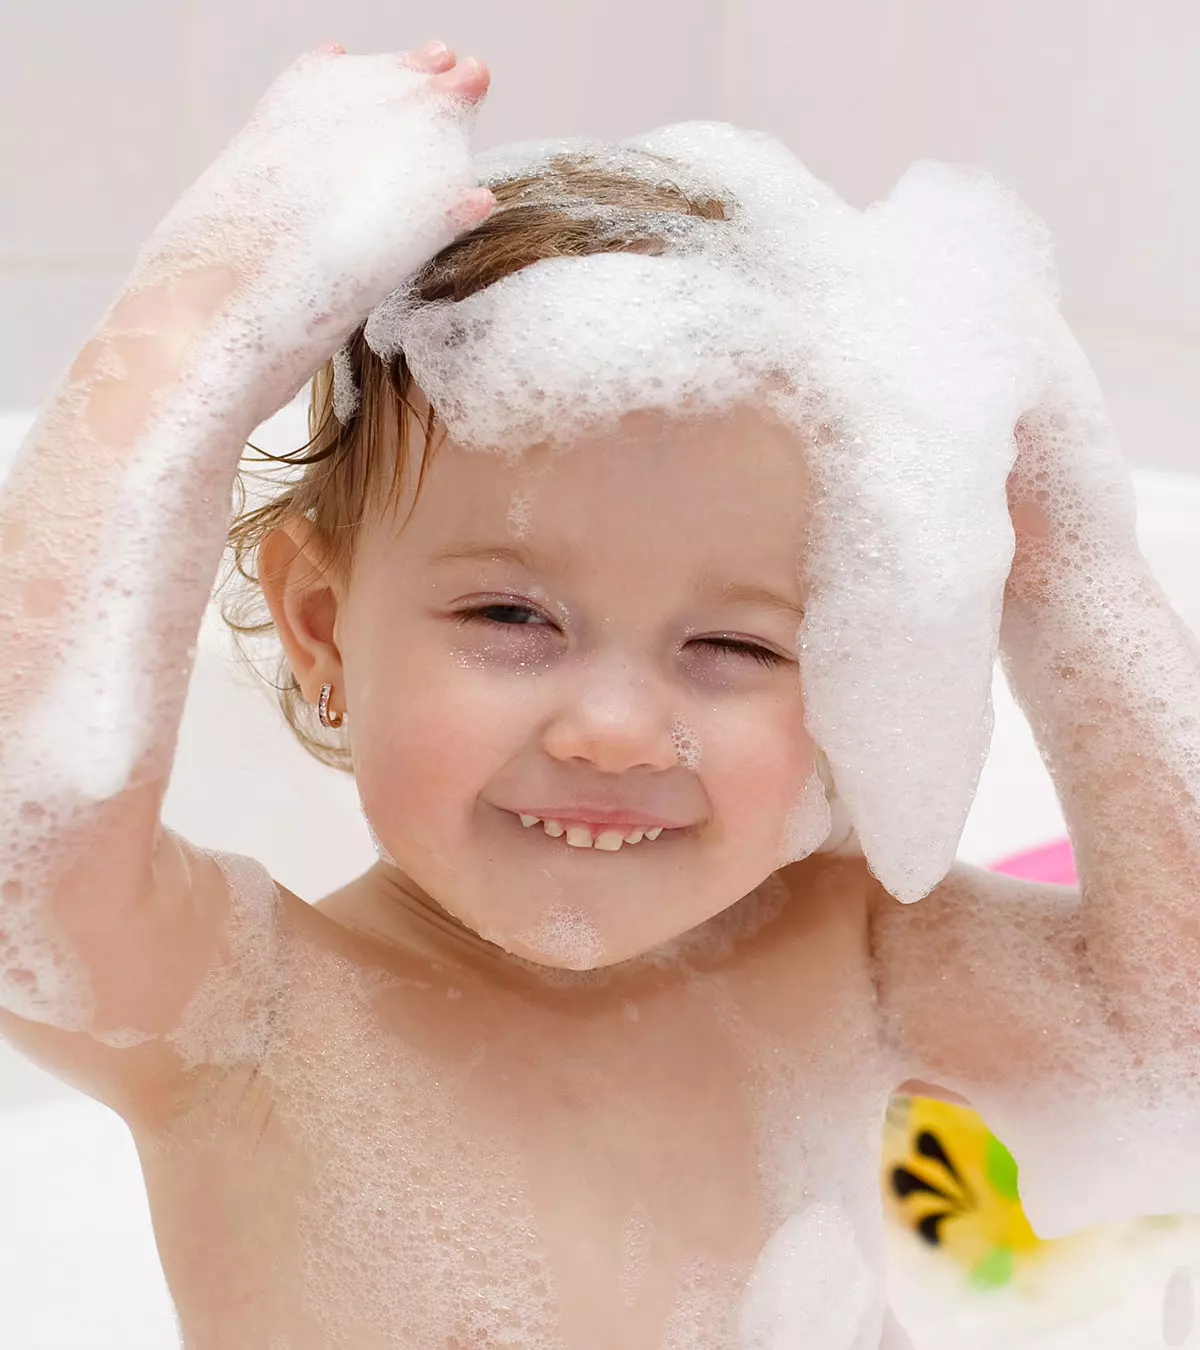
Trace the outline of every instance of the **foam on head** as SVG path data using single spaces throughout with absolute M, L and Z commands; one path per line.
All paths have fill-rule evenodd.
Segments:
M 583 431 L 595 433 L 635 407 L 691 418 L 754 402 L 796 429 L 817 492 L 815 518 L 802 563 L 808 604 L 798 646 L 808 719 L 872 869 L 893 895 L 911 901 L 930 891 L 952 862 L 989 742 L 991 676 L 1012 539 L 1005 492 L 1016 420 L 1060 361 L 1051 319 L 1056 292 L 1045 233 L 1019 202 L 982 174 L 926 162 L 910 169 L 885 201 L 858 212 L 822 184 L 776 139 L 716 124 L 668 126 L 616 146 L 572 139 L 511 147 L 476 160 L 483 182 L 535 176 L 563 155 L 723 202 L 726 219 L 655 213 L 652 225 L 665 250 L 659 256 L 617 251 L 539 261 L 459 301 L 422 302 L 411 287 L 400 288 L 373 312 L 365 325 L 365 340 L 385 360 L 401 353 L 457 443 L 516 456 L 535 443 L 567 447 Z M 647 215 L 569 198 L 535 183 L 509 210 L 531 203 L 589 217 L 617 240 L 646 236 Z M 516 510 L 512 528 L 528 530 L 527 511 Z

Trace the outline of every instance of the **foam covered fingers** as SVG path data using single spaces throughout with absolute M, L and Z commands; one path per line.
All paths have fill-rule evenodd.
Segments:
M 1076 384 L 1056 388 L 1043 404 L 1020 418 L 1014 430 L 1015 460 L 1006 483 L 1009 513 L 1015 537 L 1014 555 L 1006 589 L 1007 599 L 1045 597 L 1047 587 L 1056 577 L 1064 578 L 1108 557 L 1136 557 L 1137 551 L 1134 498 L 1128 471 L 1090 370 L 1077 372 Z
M 327 42 L 300 57 L 270 86 L 246 127 L 164 220 L 142 256 L 146 270 L 159 275 L 196 254 L 231 260 L 246 283 L 242 301 L 255 326 L 255 347 L 273 363 L 286 358 L 289 379 L 304 378 L 375 305 L 467 227 L 491 211 L 492 194 L 478 188 L 469 141 L 475 107 L 489 85 L 486 68 L 474 60 L 459 62 L 445 43 L 430 43 L 410 54 L 346 55 L 337 43 Z

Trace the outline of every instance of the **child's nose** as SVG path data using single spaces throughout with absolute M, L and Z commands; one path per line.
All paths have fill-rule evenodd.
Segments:
M 654 679 L 621 663 L 610 663 L 601 670 L 593 670 L 571 684 L 544 733 L 543 744 L 547 753 L 562 761 L 583 760 L 602 772 L 619 773 L 637 769 L 665 770 L 679 763 L 678 751 L 672 736 L 672 715 Z

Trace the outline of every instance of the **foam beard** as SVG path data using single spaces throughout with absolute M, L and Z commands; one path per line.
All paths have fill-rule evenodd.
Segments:
M 1035 404 L 1054 366 L 1057 292 L 1047 232 L 1017 199 L 982 173 L 925 161 L 912 167 L 884 200 L 859 212 L 822 184 L 776 139 L 721 124 L 673 125 L 617 145 L 574 139 L 504 147 L 476 160 L 481 183 L 536 174 L 560 154 L 583 155 L 599 166 L 720 198 L 729 218 L 716 221 L 664 212 L 652 220 L 668 251 L 655 257 L 619 251 L 537 262 L 460 301 L 421 302 L 402 286 L 368 317 L 364 339 L 385 361 L 400 352 L 456 443 L 514 455 L 535 442 L 566 447 L 584 429 L 593 432 L 635 408 L 694 417 L 757 401 L 795 429 L 818 493 L 813 528 L 801 551 L 809 602 L 797 645 L 809 730 L 829 761 L 834 800 L 843 806 L 872 871 L 895 898 L 911 902 L 930 892 L 951 867 L 988 748 L 992 729 L 991 680 L 1013 538 L 1005 494 L 1018 416 Z M 564 200 L 559 189 L 542 204 L 592 216 L 615 237 L 646 232 L 648 215 Z M 335 409 L 352 413 L 356 397 L 344 356 L 335 363 Z M 844 816 L 826 846 L 846 839 Z

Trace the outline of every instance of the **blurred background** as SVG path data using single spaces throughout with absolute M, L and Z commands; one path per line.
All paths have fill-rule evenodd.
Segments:
M 0 409 L 35 406 L 120 285 L 142 238 L 241 125 L 266 84 L 302 50 L 329 36 L 363 52 L 411 47 L 435 36 L 489 63 L 495 84 L 478 126 L 478 144 L 566 134 L 622 136 L 674 119 L 718 119 L 775 132 L 818 174 L 858 206 L 882 196 L 912 160 L 926 155 L 981 165 L 1013 188 L 1047 221 L 1057 242 L 1065 309 L 1097 369 L 1131 461 L 1166 468 L 1200 468 L 1200 444 L 1191 432 L 1200 377 L 1200 7 L 1185 0 L 967 0 L 505 0 L 410 0 L 107 0 L 12 1 L 0 7 L 0 130 L 4 184 L 0 210 Z
M 722 119 L 773 133 L 855 206 L 881 198 L 915 158 L 975 163 L 1012 188 L 1047 222 L 1056 241 L 1065 312 L 1096 368 L 1136 481 L 1141 545 L 1179 614 L 1200 633 L 1200 314 L 1200 5 L 1172 0 L 892 0 L 416 0 L 406 6 L 370 0 L 0 0 L 0 481 L 38 405 L 121 286 L 141 240 L 243 123 L 263 89 L 299 52 L 330 36 L 358 53 L 414 47 L 434 36 L 490 64 L 494 86 L 477 125 L 477 145 L 572 134 L 618 137 L 683 119 Z M 928 1168 L 934 1136 L 983 1196 L 936 1251 L 914 1234 L 926 1214 L 890 1196 L 893 1296 L 924 1350 L 1148 1350 L 1165 1344 L 1200 1348 L 1190 1280 L 1200 1280 L 1200 1220 L 1183 1216 L 1039 1244 L 1020 1211 L 1013 1160 L 971 1112 L 918 1099 L 893 1099 L 880 1181 Z M 0 1046 L 0 1347 L 9 1350 L 178 1350 L 133 1143 L 119 1119 Z M 163 819 L 202 846 L 254 855 L 299 895 L 316 900 L 375 861 L 351 779 L 320 766 L 297 747 L 263 689 L 234 657 L 212 606 L 203 626 Z M 1041 845 L 1065 848 L 1059 804 L 1026 725 L 997 672 L 993 747 L 958 851 L 983 865 Z M 256 442 L 278 453 L 306 439 L 301 399 L 256 432 Z M 1185 1291 L 1188 1315 L 1169 1324 L 1164 1289 Z

